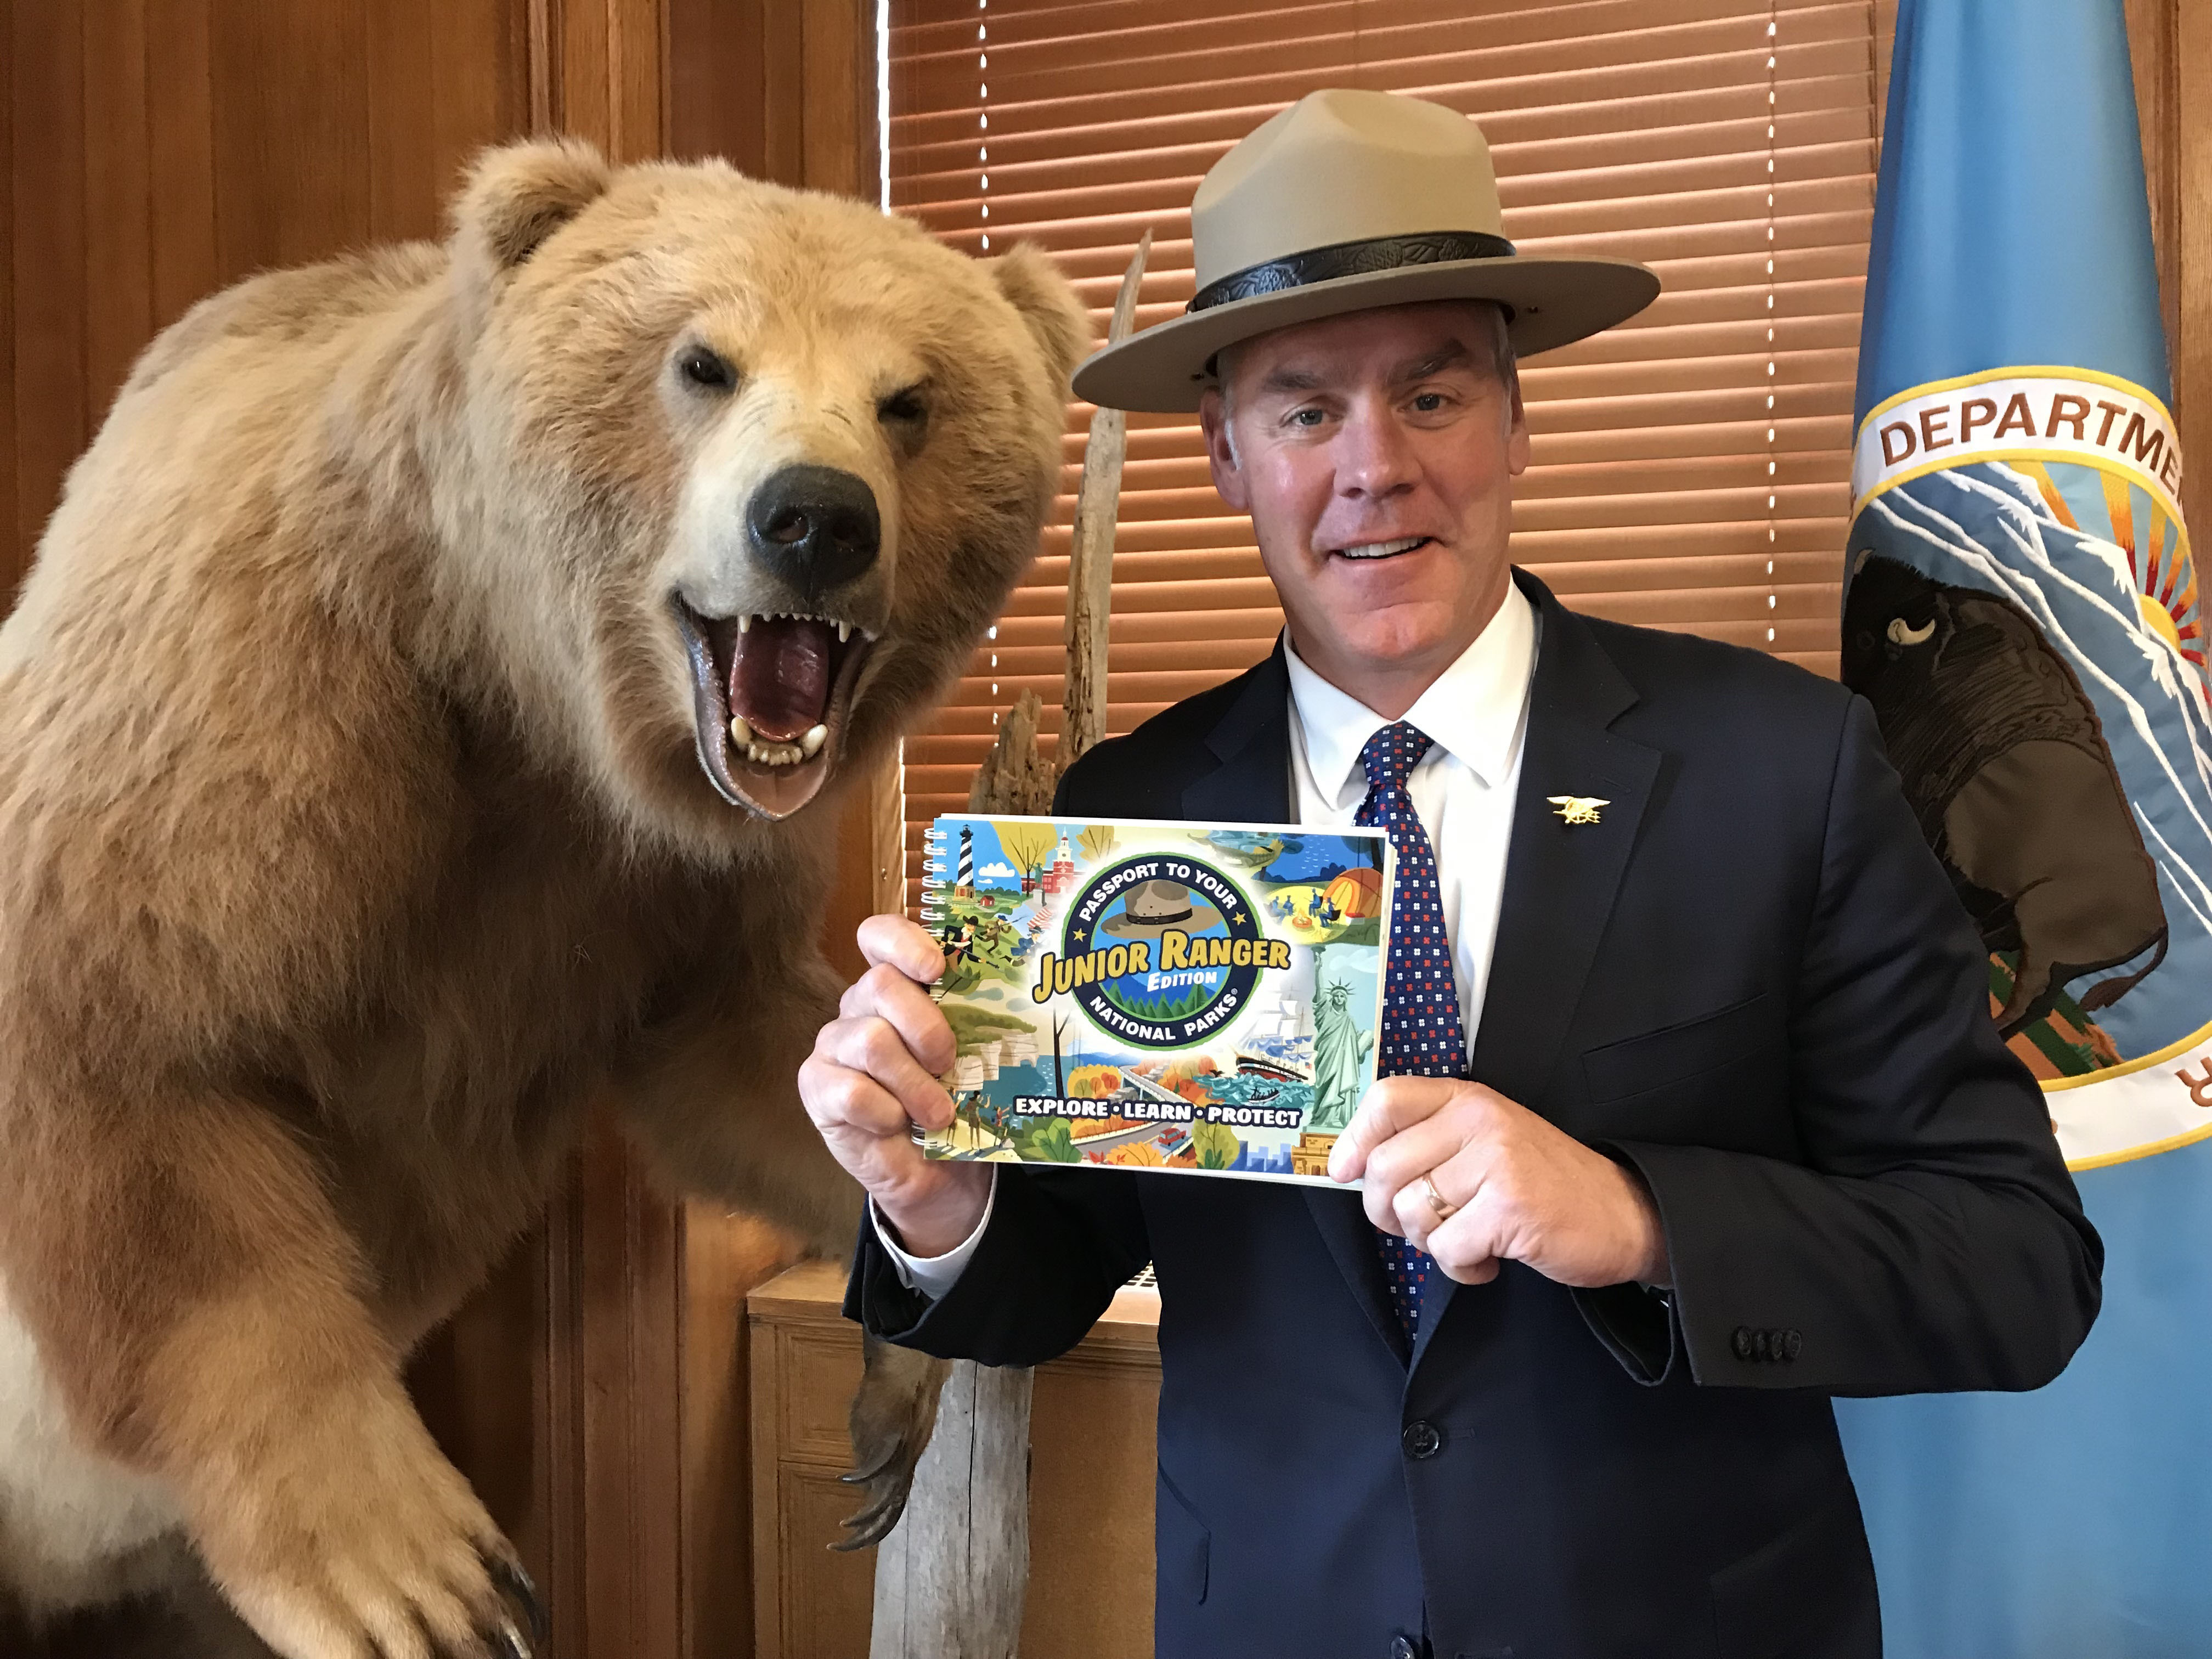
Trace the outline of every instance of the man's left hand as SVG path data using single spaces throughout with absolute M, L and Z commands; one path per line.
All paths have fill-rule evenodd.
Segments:
M 1519 1261 L 1558 1283 L 1594 1288 L 1634 1280 L 1659 1285 L 1670 1282 L 1665 1240 L 1656 1204 L 1638 1174 L 1578 1142 L 1542 1118 L 1484 1085 L 1458 1079 L 1399 1076 L 1377 1081 L 1331 1152 L 1329 1174 L 1340 1182 L 1364 1177 L 1364 1206 L 1372 1223 L 1427 1251 L 1449 1279 L 1474 1285 L 1494 1279 L 1501 1261 Z M 1442 1216 L 1431 1199 L 1431 1188 L 1449 1210 Z

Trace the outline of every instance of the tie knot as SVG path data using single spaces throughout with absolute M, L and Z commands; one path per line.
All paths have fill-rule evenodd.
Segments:
M 1401 720 L 1382 727 L 1367 740 L 1359 755 L 1370 792 L 1385 787 L 1403 788 L 1411 772 L 1431 747 L 1432 740 L 1415 726 Z

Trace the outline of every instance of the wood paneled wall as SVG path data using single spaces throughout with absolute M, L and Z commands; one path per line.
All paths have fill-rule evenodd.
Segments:
M 12 0 L 7 21 L 12 375 L 6 406 L 9 592 L 41 531 L 68 465 L 88 441 L 138 349 L 198 298 L 257 269 L 302 262 L 371 241 L 435 234 L 442 198 L 461 159 L 479 145 L 527 130 L 526 33 L 517 0 Z
M 2194 532 L 2200 582 L 2204 577 L 2208 528 L 2212 530 L 2212 125 L 2201 114 L 2212 100 L 2212 7 L 2201 0 L 2125 0 L 2174 391 L 2174 412 L 2186 453 L 2196 464 L 2185 479 L 2182 505 Z

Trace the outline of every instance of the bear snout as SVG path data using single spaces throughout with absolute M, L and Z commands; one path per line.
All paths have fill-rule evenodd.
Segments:
M 851 472 L 819 465 L 797 464 L 781 468 L 760 484 L 746 510 L 746 524 L 751 556 L 769 574 L 800 597 L 808 611 L 823 611 L 826 596 L 867 571 L 878 558 L 882 526 L 874 493 L 865 481 Z

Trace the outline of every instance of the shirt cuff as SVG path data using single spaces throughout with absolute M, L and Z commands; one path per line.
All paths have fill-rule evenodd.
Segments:
M 975 1229 L 964 1240 L 940 1255 L 917 1258 L 903 1249 L 894 1227 L 878 1214 L 871 1200 L 868 1212 L 878 1238 L 890 1260 L 902 1285 L 933 1301 L 941 1299 L 956 1282 L 975 1253 L 990 1221 L 995 1200 L 997 1171 L 991 1170 L 991 1183 L 984 1211 Z

